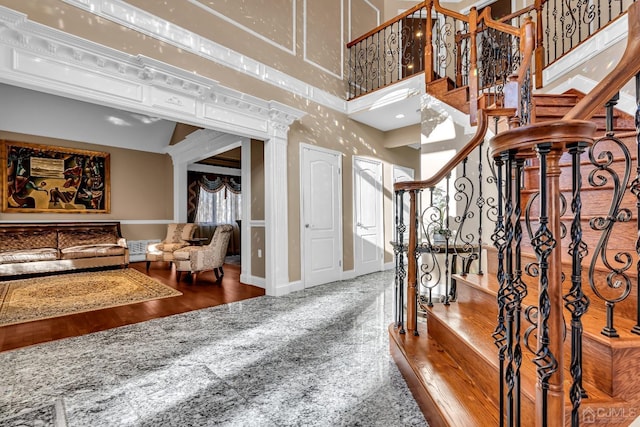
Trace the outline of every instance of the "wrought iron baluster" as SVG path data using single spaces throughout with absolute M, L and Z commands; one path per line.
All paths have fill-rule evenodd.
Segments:
M 506 393 L 506 407 L 507 425 L 512 426 L 516 420 L 515 406 L 516 396 L 514 391 L 516 384 L 514 358 L 514 332 L 515 310 L 516 302 L 514 284 L 514 225 L 513 221 L 514 217 L 514 184 L 513 180 L 514 158 L 512 152 L 507 152 L 503 154 L 505 162 L 505 268 L 504 272 L 506 285 L 505 300 L 506 342 L 506 364 L 505 371 Z
M 598 216 L 591 219 L 589 223 L 593 230 L 601 232 L 600 237 L 593 253 L 588 274 L 589 283 L 594 293 L 606 304 L 606 324 L 601 333 L 609 337 L 619 337 L 614 325 L 614 309 L 616 304 L 626 299 L 631 292 L 631 280 L 627 272 L 633 264 L 631 253 L 622 251 L 615 254 L 612 260 L 607 252 L 611 235 L 616 223 L 622 223 L 631 221 L 632 214 L 630 210 L 621 206 L 625 192 L 630 180 L 631 168 L 631 156 L 629 150 L 622 141 L 613 134 L 612 130 L 608 129 L 606 135 L 595 142 L 588 151 L 590 161 L 595 168 L 590 172 L 588 179 L 589 185 L 596 188 L 605 186 L 611 180 L 613 185 L 610 206 L 606 216 Z M 620 151 L 624 160 L 624 172 L 621 177 L 613 168 L 614 156 L 611 150 L 612 145 Z M 601 291 L 596 276 L 598 259 L 608 271 L 606 278 L 606 292 Z M 617 96 L 606 104 L 607 116 L 612 115 Z M 604 144 L 610 147 L 597 154 L 599 147 Z M 612 128 L 613 119 L 607 118 L 607 127 Z M 618 295 L 611 295 L 614 291 Z
M 377 70 L 382 70 L 381 69 L 381 65 L 380 63 L 381 53 L 380 36 L 380 32 L 379 31 L 377 34 L 376 32 L 376 43 L 377 49 L 376 66 Z M 378 71 L 377 76 L 378 80 L 377 85 L 378 88 L 382 87 L 383 83 L 380 78 L 383 78 L 383 73 L 379 71 Z
M 547 203 L 548 191 L 546 182 L 547 168 L 547 157 L 551 149 L 551 144 L 539 144 L 536 148 L 540 162 L 540 210 L 539 227 L 532 242 L 539 261 L 539 310 L 538 347 L 534 361 L 537 366 L 537 372 L 542 400 L 541 404 L 543 417 L 542 426 L 546 427 L 548 423 L 546 416 L 548 409 L 548 400 L 549 380 L 558 368 L 558 363 L 550 348 L 549 320 L 551 307 L 549 292 L 549 281 L 548 274 L 549 266 L 548 259 L 557 242 L 548 227 L 549 221 Z
M 492 234 L 492 241 L 497 250 L 497 270 L 496 275 L 498 280 L 499 288 L 497 295 L 498 314 L 497 319 L 497 325 L 492 335 L 494 342 L 498 349 L 499 367 L 499 401 L 500 427 L 504 426 L 506 406 L 505 401 L 505 383 L 504 379 L 506 354 L 507 350 L 507 332 L 505 318 L 505 309 L 507 296 L 507 285 L 504 273 L 504 260 L 506 245 L 504 220 L 503 191 L 502 192 L 504 160 L 500 157 L 494 158 L 495 168 L 495 181 L 497 189 L 496 215 L 495 228 Z
M 478 177 L 478 197 L 476 201 L 476 205 L 478 208 L 478 243 L 477 241 L 478 249 L 478 274 L 483 276 L 482 262 L 483 264 L 482 249 L 483 241 L 482 237 L 483 229 L 483 212 L 486 201 L 483 195 L 483 188 L 484 184 L 483 175 L 483 150 L 484 140 L 480 143 L 479 150 Z M 469 272 L 467 271 L 463 271 L 463 275 Z
M 396 194 L 396 245 L 394 249 L 396 256 L 396 280 L 395 284 L 396 288 L 396 325 L 400 330 L 401 335 L 405 333 L 404 326 L 404 288 L 406 273 L 404 265 L 404 234 L 406 231 L 406 227 L 404 223 L 404 191 L 398 191 Z
M 440 189 L 432 186 L 429 190 L 429 199 L 428 206 L 422 211 L 420 216 L 421 238 L 420 248 L 421 258 L 420 273 L 421 271 L 420 283 L 427 291 L 427 307 L 433 307 L 433 288 L 439 284 L 445 276 L 443 276 L 442 266 L 438 260 L 437 255 L 442 252 L 440 247 L 433 239 L 439 232 L 443 223 L 444 209 L 442 196 L 439 194 Z M 436 189 L 438 193 L 436 200 Z
M 450 209 L 449 205 L 450 201 L 450 182 L 451 174 L 449 173 L 446 177 L 445 203 L 444 210 L 444 229 L 441 229 L 441 234 L 444 233 L 444 248 L 445 258 L 444 262 L 445 266 L 445 277 L 444 284 L 445 288 L 444 293 L 444 305 L 449 305 L 449 288 L 451 280 L 450 260 L 451 256 L 450 252 L 449 241 L 451 236 L 451 232 L 449 220 L 450 214 Z
M 590 301 L 583 291 L 582 286 L 582 261 L 588 252 L 587 244 L 582 240 L 581 213 L 582 204 L 581 199 L 581 185 L 580 156 L 588 144 L 577 143 L 568 147 L 572 162 L 572 191 L 573 195 L 571 205 L 573 216 L 571 227 L 571 241 L 568 251 L 572 259 L 571 289 L 568 294 L 564 296 L 565 306 L 571 313 L 571 359 L 570 370 L 573 381 L 569 392 L 572 405 L 571 418 L 572 426 L 577 427 L 579 423 L 579 409 L 582 398 L 587 397 L 586 392 L 582 384 L 582 336 L 583 328 L 581 319 L 588 309 Z
M 413 328 L 413 332 L 414 336 L 419 336 L 417 319 L 418 307 L 418 291 L 419 287 L 418 282 L 418 270 L 419 269 L 415 268 L 414 274 L 415 272 L 414 283 L 416 284 L 413 295 L 411 295 L 411 302 L 410 302 L 413 306 L 414 319 L 414 323 L 411 327 Z M 419 216 L 417 210 L 417 203 L 415 206 L 416 210 L 415 215 L 414 242 L 416 242 L 415 246 L 409 249 L 410 253 L 415 259 L 416 266 L 418 265 L 418 259 L 420 255 L 418 248 L 419 220 Z M 418 200 L 421 190 L 413 190 L 414 194 L 414 200 Z
M 517 426 L 521 420 L 521 375 L 520 370 L 522 363 L 521 332 L 521 324 L 522 302 L 527 293 L 527 288 L 522 279 L 522 257 L 521 250 L 522 234 L 521 219 L 522 215 L 521 204 L 521 193 L 524 163 L 524 159 L 518 158 L 515 162 L 515 170 L 514 175 L 515 179 L 514 192 L 515 197 L 514 206 L 514 252 L 514 271 L 513 282 L 514 304 L 514 346 L 513 350 L 514 370 L 514 389 L 515 393 L 514 410 L 514 418 Z
M 371 89 L 369 86 L 369 53 L 370 49 L 368 44 L 369 38 L 364 39 L 365 48 L 365 52 L 364 75 L 364 87 L 365 93 L 369 91 Z
M 545 2 L 543 6 L 546 12 L 546 24 L 544 27 L 545 40 L 546 46 L 545 45 L 546 59 L 546 64 L 549 64 L 551 61 L 551 46 L 550 39 L 552 24 L 551 26 L 550 14 L 549 12 L 551 7 L 549 2 Z
M 631 191 L 636 197 L 636 213 L 637 211 L 636 226 L 638 231 L 635 248 L 638 259 L 636 266 L 636 295 L 636 324 L 632 329 L 633 333 L 640 335 L 640 74 L 637 74 L 635 78 L 636 90 L 636 100 L 637 106 L 635 116 L 636 138 L 636 151 L 637 155 L 636 160 L 636 176 L 631 186 Z
M 470 267 L 471 262 L 478 259 L 478 250 L 480 238 L 482 213 L 481 206 L 479 206 L 480 216 L 479 217 L 479 229 L 474 229 L 471 220 L 475 218 L 475 213 L 472 208 L 475 194 L 475 188 L 474 181 L 468 176 L 467 169 L 469 159 L 465 158 L 462 163 L 462 175 L 454 181 L 454 199 L 458 208 L 461 208 L 462 212 L 454 218 L 454 223 L 458 225 L 454 237 L 450 229 L 448 235 L 453 237 L 453 250 L 452 263 L 459 261 L 462 267 L 462 275 L 467 274 Z M 457 291 L 455 281 L 451 280 L 451 289 L 448 295 L 455 300 Z M 454 265 L 451 270 L 452 274 L 457 271 L 457 266 Z M 476 198 L 476 205 L 479 205 L 479 200 Z

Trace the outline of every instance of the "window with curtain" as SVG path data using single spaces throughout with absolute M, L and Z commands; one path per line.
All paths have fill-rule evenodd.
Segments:
M 241 208 L 241 204 L 242 198 L 239 177 L 196 173 L 190 174 L 189 179 L 189 201 L 188 214 L 190 222 L 203 223 L 228 223 L 233 224 L 236 220 L 240 220 L 242 215 Z

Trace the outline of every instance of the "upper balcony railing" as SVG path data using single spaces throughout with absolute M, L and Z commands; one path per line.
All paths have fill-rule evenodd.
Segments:
M 349 53 L 348 66 L 348 98 L 352 99 L 420 73 L 424 73 L 426 84 L 445 77 L 453 87 L 468 86 L 471 121 L 475 122 L 477 116 L 478 100 L 482 95 L 488 98 L 486 102 L 491 104 L 500 99 L 505 85 L 516 70 L 520 68 L 521 54 L 520 50 L 521 28 L 491 19 L 489 7 L 479 14 L 474 7 L 467 16 L 442 7 L 437 0 L 427 0 L 348 44 Z M 525 22 L 518 22 L 523 28 Z
M 424 71 L 425 51 L 425 41 L 427 37 L 425 4 L 418 4 L 401 15 L 383 24 L 348 44 L 349 55 L 348 98 L 351 99 L 402 80 L 413 75 Z
M 542 70 L 555 62 L 605 27 L 625 14 L 629 7 L 636 0 L 536 0 L 534 6 L 537 29 L 536 54 L 536 87 L 542 87 Z
M 536 87 L 542 87 L 542 70 L 556 61 L 596 33 L 623 15 L 634 0 L 536 0 L 534 4 L 498 20 L 492 20 L 489 7 L 479 13 L 473 8 L 467 16 L 442 7 L 437 0 L 426 0 L 348 44 L 348 99 L 352 99 L 403 80 L 418 73 L 424 73 L 426 84 L 446 76 L 454 88 L 469 85 L 472 121 L 475 121 L 473 101 L 482 94 L 497 95 L 490 102 L 500 99 L 504 84 L 513 71 L 519 67 L 519 30 L 529 19 L 536 22 L 535 64 Z

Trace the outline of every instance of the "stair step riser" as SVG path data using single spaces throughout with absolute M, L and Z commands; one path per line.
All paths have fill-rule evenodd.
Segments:
M 594 293 L 589 283 L 588 272 L 593 249 L 589 256 L 582 261 L 583 291 L 591 301 L 589 311 L 598 316 L 602 319 L 602 327 L 605 327 L 606 311 L 605 302 Z M 632 285 L 629 296 L 624 300 L 616 304 L 614 311 L 614 320 L 623 319 L 635 322 L 637 314 L 636 309 L 638 286 Z M 529 240 L 523 240 L 522 245 L 523 254 L 522 265 L 536 262 Z M 571 290 L 570 278 L 572 273 L 571 266 L 568 259 L 563 265 L 563 271 L 565 278 L 563 289 L 565 295 Z M 596 269 L 593 282 L 599 284 L 599 288 L 606 287 L 608 271 Z M 497 275 L 497 262 L 490 261 L 496 256 L 494 251 L 488 251 L 489 258 L 487 275 Z M 537 279 L 524 275 L 522 279 L 535 293 L 537 288 Z M 629 230 L 623 238 L 616 231 L 614 240 L 625 241 L 630 237 L 635 236 L 636 231 Z M 597 242 L 595 237 L 589 237 L 585 232 L 584 239 L 590 248 L 594 248 Z M 637 283 L 636 270 L 632 268 L 626 272 L 633 284 Z M 561 246 L 564 254 L 569 243 L 568 237 L 562 240 Z M 631 246 L 625 246 L 625 252 L 629 252 L 629 248 L 635 247 L 635 243 L 630 243 Z M 609 259 L 613 259 L 613 255 L 609 255 Z
M 640 363 L 640 348 L 632 348 L 621 351 L 615 351 L 610 347 L 602 342 L 599 335 L 594 336 L 583 332 L 583 380 L 585 384 L 592 384 L 602 391 L 613 397 L 622 397 L 626 394 L 640 394 L 640 383 L 627 381 L 629 364 L 636 360 Z M 492 294 L 467 283 L 462 280 L 458 280 L 458 301 L 453 303 L 464 305 L 467 312 L 485 312 L 497 325 L 497 305 Z M 565 341 L 565 378 L 570 378 L 571 328 L 569 324 L 570 312 L 564 312 L 567 320 L 567 337 Z M 524 336 L 524 332 L 531 324 L 525 319 L 523 314 L 521 325 L 521 335 Z M 534 355 L 525 348 L 522 353 L 525 359 L 531 361 Z M 628 362 L 623 362 L 615 359 L 624 356 Z M 492 304 L 493 309 L 487 310 L 488 304 Z
M 464 366 L 465 371 L 477 387 L 487 396 L 497 398 L 499 395 L 499 371 L 497 363 L 497 348 L 494 354 L 496 361 L 488 361 L 481 355 L 463 339 L 453 331 L 435 315 L 432 315 L 427 319 L 429 335 L 435 339 L 452 357 L 459 365 Z M 528 379 L 526 388 L 528 389 L 526 394 L 529 398 L 523 398 L 521 404 L 523 419 L 523 425 L 533 425 L 533 417 L 535 409 L 533 399 L 535 392 L 534 388 L 535 384 L 533 379 Z M 495 401 L 493 403 L 497 406 L 499 402 Z

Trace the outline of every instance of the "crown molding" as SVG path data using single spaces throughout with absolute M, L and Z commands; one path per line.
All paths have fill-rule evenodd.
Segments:
M 138 32 L 145 34 L 174 46 L 205 58 L 211 61 L 255 78 L 319 104 L 342 113 L 346 112 L 346 101 L 338 97 L 248 57 L 172 23 L 126 3 L 120 0 L 61 0 L 64 2 Z
M 191 124 L 237 135 L 266 139 L 272 126 L 288 126 L 306 113 L 275 101 L 268 101 L 222 86 L 216 81 L 142 55 L 130 55 L 28 20 L 26 15 L 0 6 L 0 81 L 4 83 L 84 101 Z

